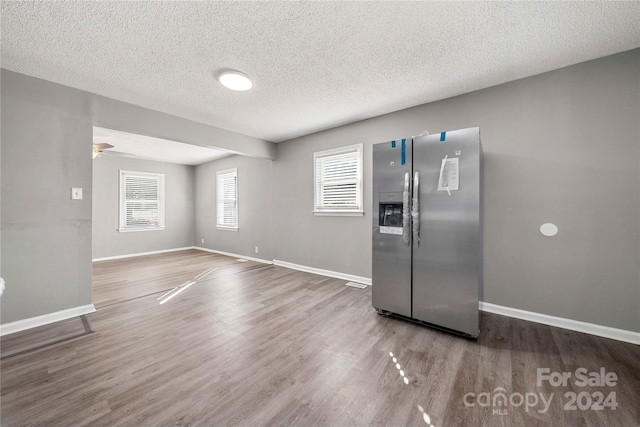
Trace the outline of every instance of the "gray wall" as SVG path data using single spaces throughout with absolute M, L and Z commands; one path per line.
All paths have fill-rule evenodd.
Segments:
M 52 85 L 40 80 L 18 78 L 15 74 L 3 72 L 1 84 L 2 158 L 1 170 L 2 272 L 7 287 L 0 301 L 2 323 L 23 319 L 92 303 L 91 224 L 91 152 L 92 124 L 89 116 L 90 102 L 85 93 Z M 71 187 L 83 187 L 85 200 L 71 200 Z
M 93 258 L 99 258 L 194 246 L 195 219 L 194 211 L 195 203 L 195 168 L 190 166 L 114 156 L 104 154 L 93 160 Z M 133 232 L 118 232 L 119 218 L 119 173 L 121 169 L 130 171 L 160 173 L 165 175 L 165 230 L 160 230 Z
M 205 164 L 196 167 L 196 246 L 268 260 L 274 258 L 272 224 L 272 215 L 278 216 L 282 210 L 273 207 L 272 172 L 273 161 L 239 156 L 231 156 Z M 239 231 L 217 230 L 216 225 L 216 172 L 237 167 L 238 180 L 238 205 Z M 255 245 L 259 247 L 259 254 L 254 253 Z M 274 243 L 278 244 L 279 238 Z M 201 243 L 204 237 L 205 243 Z
M 365 206 L 371 206 L 371 144 L 421 133 L 480 126 L 485 150 L 485 302 L 640 332 L 640 262 L 640 49 L 349 125 L 278 144 L 276 162 L 235 156 L 195 168 L 195 244 L 205 237 L 205 247 L 370 277 L 371 211 L 369 207 L 364 217 L 313 217 L 313 152 L 356 143 L 365 143 Z M 94 95 L 2 70 L 2 174 L 1 178 L 2 274 L 9 284 L 1 301 L 3 323 L 91 303 L 91 133 L 93 124 L 162 137 L 178 136 L 183 125 L 191 137 L 173 139 L 199 144 L 214 132 L 174 117 L 159 135 L 149 131 L 167 116 Z M 215 230 L 215 170 L 239 167 L 240 232 L 224 232 Z M 556 222 L 561 233 L 554 238 L 543 238 L 537 228 L 544 222 Z M 70 186 L 84 187 L 85 201 L 69 201 Z M 260 146 L 252 155 L 271 158 L 271 145 Z M 261 247 L 259 255 L 251 254 L 255 245 Z M 135 116 L 139 114 L 141 124 L 137 130 Z M 245 150 L 252 144 L 238 143 Z
M 0 212 L 2 277 L 7 281 L 7 288 L 0 301 L 2 324 L 92 303 L 92 227 L 91 223 L 92 197 L 92 129 L 94 125 L 199 145 L 220 147 L 229 151 L 262 158 L 273 158 L 276 148 L 272 143 L 100 96 L 2 69 L 1 74 L 1 135 L 2 139 Z M 71 186 L 84 188 L 84 201 L 70 201 Z
M 275 259 L 367 277 L 371 276 L 371 144 L 418 134 L 427 129 L 432 133 L 480 125 L 485 155 L 485 182 L 484 301 L 495 304 L 640 332 L 640 270 L 640 163 L 640 49 L 616 55 L 326 131 L 278 144 L 278 156 L 274 164 L 274 206 L 287 206 L 288 215 L 274 215 Z M 364 217 L 319 217 L 313 215 L 313 152 L 356 143 L 365 143 L 365 206 L 367 210 Z M 539 232 L 539 225 L 553 221 L 561 230 L 556 238 L 545 238 Z

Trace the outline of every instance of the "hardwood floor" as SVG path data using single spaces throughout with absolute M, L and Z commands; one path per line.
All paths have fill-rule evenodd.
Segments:
M 203 274 L 210 278 L 215 277 L 220 277 L 265 265 L 255 261 L 238 262 L 236 258 L 194 249 L 113 260 L 93 262 L 93 302 L 96 307 L 101 307 L 168 290 L 199 277 Z
M 159 293 L 103 307 L 91 316 L 95 333 L 1 361 L 1 425 L 89 425 L 93 426 L 202 425 L 318 425 L 549 426 L 638 426 L 640 391 L 640 347 L 611 340 L 495 315 L 482 313 L 480 340 L 476 342 L 376 314 L 371 305 L 370 288 L 363 290 L 345 286 L 346 281 L 265 265 L 220 276 L 207 276 L 160 305 Z M 569 400 L 564 394 L 587 392 L 590 401 L 598 390 L 605 396 L 615 391 L 617 409 L 563 409 Z M 618 379 L 615 386 L 576 386 L 576 369 L 585 367 L 589 372 L 614 372 Z M 537 368 L 549 368 L 551 372 L 571 372 L 567 386 L 537 385 Z M 78 319 L 44 327 L 54 334 L 63 329 L 83 328 Z M 491 404 L 500 386 L 513 401 L 502 407 Z M 551 402 L 546 412 L 540 400 L 536 406 L 521 404 L 523 398 L 533 402 L 533 392 Z M 587 404 L 586 394 L 577 402 Z

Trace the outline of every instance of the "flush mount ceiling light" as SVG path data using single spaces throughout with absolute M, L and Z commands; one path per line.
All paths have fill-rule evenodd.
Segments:
M 245 91 L 251 89 L 253 85 L 252 82 L 247 75 L 239 71 L 233 70 L 228 70 L 222 72 L 218 74 L 217 78 L 220 83 L 224 86 L 232 90 L 239 91 Z

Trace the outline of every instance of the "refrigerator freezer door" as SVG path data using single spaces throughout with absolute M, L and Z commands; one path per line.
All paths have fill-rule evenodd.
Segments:
M 375 308 L 411 317 L 411 251 L 410 230 L 405 221 L 410 214 L 409 193 L 405 194 L 405 181 L 410 193 L 411 169 L 411 139 L 407 138 L 404 142 L 400 140 L 373 145 L 373 196 L 372 225 L 373 239 L 372 270 L 372 304 Z M 404 241 L 407 235 L 408 242 Z
M 478 303 L 481 280 L 481 151 L 479 127 L 414 138 L 414 170 L 419 173 L 420 181 L 418 196 L 421 209 L 420 218 L 420 243 L 413 245 L 413 318 L 477 337 L 479 332 L 479 312 Z

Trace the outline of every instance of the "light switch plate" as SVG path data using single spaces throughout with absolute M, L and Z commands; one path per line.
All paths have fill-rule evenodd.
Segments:
M 71 196 L 72 200 L 82 200 L 83 198 L 83 189 L 81 188 L 73 187 L 71 190 Z

